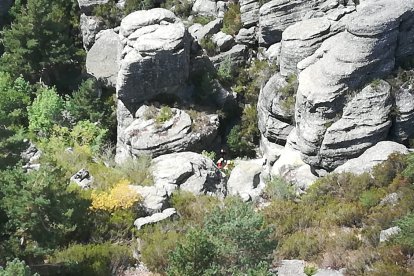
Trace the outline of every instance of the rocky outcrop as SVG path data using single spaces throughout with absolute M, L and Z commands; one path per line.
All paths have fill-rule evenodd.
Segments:
M 397 235 L 401 232 L 401 228 L 397 226 L 395 226 L 381 231 L 380 234 L 380 242 L 385 242 L 392 238 L 393 236 Z
M 302 260 L 282 260 L 281 262 L 280 260 L 278 267 L 276 268 L 277 274 L 279 276 L 303 276 L 308 275 L 305 272 L 306 262 Z M 317 269 L 316 273 L 311 275 L 318 276 L 342 276 L 344 275 L 343 271 L 339 270 L 327 269 Z
M 40 159 L 43 154 L 41 150 L 36 147 L 36 145 L 29 141 L 28 147 L 21 153 L 21 157 L 25 164 L 21 167 L 27 172 L 40 170 Z M 27 140 L 23 141 L 27 143 Z
M 160 109 L 144 105 L 135 113 L 135 119 L 120 133 L 118 133 L 117 156 L 117 161 L 121 162 L 129 157 L 144 155 L 148 155 L 154 157 L 169 153 L 186 151 L 191 150 L 201 150 L 207 148 L 216 138 L 219 125 L 218 115 L 209 115 L 202 113 L 196 114 L 197 118 L 192 118 L 184 111 L 174 108 L 169 108 L 165 107 Z
M 162 211 L 163 212 L 153 214 L 153 215 L 145 217 L 141 217 L 135 220 L 134 225 L 136 226 L 137 230 L 140 230 L 143 226 L 156 223 L 172 217 L 177 214 L 175 208 L 168 208 Z
M 140 103 L 161 94 L 169 94 L 182 95 L 185 91 L 184 87 L 188 77 L 189 71 L 189 51 L 190 41 L 189 36 L 183 23 L 170 11 L 159 8 L 143 11 L 137 11 L 130 14 L 122 20 L 119 33 L 121 41 L 119 64 L 119 69 L 117 81 L 117 96 L 130 111 L 134 113 Z
M 366 150 L 363 154 L 356 158 L 350 160 L 335 169 L 335 173 L 350 172 L 356 174 L 361 174 L 367 172 L 371 172 L 372 168 L 377 165 L 387 160 L 389 156 L 393 153 L 408 154 L 408 149 L 404 146 L 400 144 L 394 142 L 388 141 L 383 141 L 378 143 L 374 146 Z
M 320 18 L 315 18 L 301 21 L 288 27 L 282 34 L 280 61 L 280 73 L 284 76 L 288 76 L 291 74 L 297 74 L 297 64 L 303 59 L 312 55 L 320 46 L 324 40 L 338 32 L 340 28 L 335 28 L 330 21 L 325 17 Z
M 391 87 L 386 81 L 381 81 L 376 84 L 371 84 L 365 88 L 359 93 L 344 107 L 342 117 L 326 129 L 320 150 L 321 161 L 322 167 L 332 169 L 342 164 L 347 160 L 354 158 L 362 154 L 366 149 L 387 138 L 389 130 L 392 124 L 390 114 L 392 104 L 390 97 Z
M 230 176 L 227 183 L 228 194 L 240 196 L 244 201 L 253 200 L 257 199 L 263 191 L 265 184 L 262 178 L 261 174 L 263 170 L 263 159 L 256 159 L 258 160 L 240 161 L 236 161 L 235 166 L 231 172 Z
M 199 154 L 191 152 L 182 152 L 163 155 L 154 159 L 150 168 L 154 181 L 154 186 L 147 186 L 131 185 L 130 187 L 143 197 L 143 201 L 142 205 L 148 213 L 152 214 L 161 211 L 167 207 L 168 199 L 176 190 L 181 190 L 190 192 L 196 195 L 205 194 L 223 197 L 226 193 L 226 188 L 222 181 L 222 177 L 221 173 L 215 165 L 213 161 Z
M 244 28 L 249 28 L 253 26 L 256 26 L 259 20 L 259 7 L 260 9 L 259 1 L 255 0 L 241 0 L 240 3 L 241 22 Z
M 251 46 L 255 45 L 257 41 L 256 35 L 256 31 L 257 27 L 253 27 L 255 26 L 248 28 L 249 29 L 245 28 L 240 29 L 235 38 L 237 44 L 242 44 L 246 45 Z
M 356 90 L 373 79 L 386 76 L 394 69 L 396 58 L 396 53 L 401 45 L 399 40 L 400 28 L 414 15 L 414 0 L 392 2 L 384 0 L 378 1 L 369 0 L 361 2 L 357 10 L 346 18 L 345 31 L 331 37 L 324 41 L 319 49 L 311 56 L 299 62 L 298 67 L 301 72 L 299 76 L 299 86 L 296 101 L 295 119 L 298 138 L 298 145 L 305 161 L 313 166 L 321 166 L 331 169 L 352 157 L 347 155 L 345 147 L 351 147 L 351 155 L 356 156 L 361 153 L 368 147 L 385 138 L 390 124 L 385 118 L 388 107 L 380 102 L 374 104 L 380 109 L 368 111 L 372 119 L 377 110 L 381 119 L 375 123 L 376 119 L 370 121 L 370 130 L 358 126 L 353 133 L 354 137 L 361 137 L 365 136 L 369 138 L 352 142 L 349 135 L 335 135 L 336 131 L 342 128 L 341 134 L 348 131 L 339 124 L 332 125 L 345 114 L 344 108 L 346 101 L 346 95 L 352 90 Z M 358 107 L 351 110 L 348 106 L 346 118 L 354 117 L 357 122 L 357 113 L 351 115 L 352 111 L 361 114 Z M 332 145 L 338 153 L 343 152 L 341 160 L 332 160 Z M 354 127 L 351 121 L 344 119 L 349 125 L 351 131 Z M 370 96 L 366 96 L 366 100 L 375 100 Z M 382 99 L 386 101 L 387 95 L 383 94 Z M 367 111 L 369 103 L 363 103 L 368 106 L 363 110 Z M 327 157 L 331 157 L 331 160 L 323 161 Z M 362 132 L 358 136 L 356 129 Z M 359 117 L 359 121 L 364 119 Z M 331 131 L 326 131 L 331 127 Z
M 395 117 L 391 133 L 393 139 L 399 142 L 406 142 L 410 139 L 414 137 L 414 128 L 412 127 L 414 124 L 414 87 L 407 86 L 409 87 L 402 86 L 400 90 L 395 93 L 395 104 L 393 112 Z
M 276 43 L 272 45 L 264 52 L 264 57 L 270 62 L 276 64 L 280 64 L 280 63 L 281 44 L 282 43 Z
M 81 14 L 80 19 L 80 27 L 82 35 L 83 41 L 83 45 L 85 49 L 85 50 L 89 50 L 91 48 L 95 41 L 95 36 L 104 28 L 104 24 L 102 20 L 99 18 L 95 16 L 88 16 L 84 14 Z
M 70 178 L 70 181 L 76 183 L 80 188 L 85 189 L 89 189 L 93 183 L 94 179 L 92 175 L 90 174 L 88 170 L 84 169 L 81 169 Z
M 290 108 L 287 101 L 292 99 L 287 99 L 287 95 L 284 95 L 283 90 L 288 84 L 284 77 L 279 74 L 272 76 L 269 80 L 261 91 L 260 91 L 257 108 L 258 116 L 258 124 L 261 134 L 270 141 L 277 143 L 283 143 L 293 128 L 293 108 Z M 292 97 L 295 95 L 289 95 Z
M 323 0 L 273 0 L 261 6 L 259 12 L 259 43 L 263 46 L 267 46 L 281 41 L 283 32 L 286 28 L 295 23 L 307 18 L 318 17 L 321 15 L 316 13 L 317 9 L 323 15 L 322 11 L 327 11 L 334 8 L 339 5 L 337 1 Z
M 213 57 L 209 58 L 216 68 L 219 68 L 220 64 L 223 62 L 228 60 L 233 68 L 233 69 L 243 67 L 246 63 L 246 62 L 248 55 L 248 47 L 244 45 L 241 45 L 237 44 L 229 50 Z
M 118 65 L 117 58 L 118 48 L 120 44 L 120 41 L 117 33 L 112 30 L 106 30 L 101 32 L 97 35 L 97 39 L 90 50 L 88 51 L 86 59 L 86 66 L 87 72 L 95 77 L 99 81 L 106 86 L 115 88 L 117 79 L 118 71 Z
M 235 43 L 233 36 L 226 34 L 225 33 L 220 31 L 216 34 L 212 36 L 212 42 L 217 46 L 217 50 L 220 52 L 224 52 L 230 50 Z
M 217 16 L 218 10 L 217 4 L 216 1 L 206 0 L 195 0 L 195 1 L 192 8 L 192 12 L 195 14 L 202 16 Z
M 288 144 L 287 144 L 278 159 L 274 164 L 271 170 L 271 177 L 278 177 L 282 178 L 288 182 L 293 184 L 296 188 L 298 192 L 305 191 L 318 177 L 312 173 L 311 167 L 302 160 L 300 152 L 294 149 Z
M 200 41 L 208 36 L 211 36 L 219 32 L 223 25 L 223 20 L 219 18 L 218 18 L 214 20 L 213 20 L 205 25 L 203 27 L 201 24 L 192 26 L 193 31 L 189 30 L 193 37 L 198 41 Z

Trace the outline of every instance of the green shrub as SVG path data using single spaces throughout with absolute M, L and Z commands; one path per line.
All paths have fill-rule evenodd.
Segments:
M 176 15 L 182 18 L 186 18 L 190 16 L 191 15 L 192 7 L 192 2 L 187 0 L 168 0 L 164 2 L 166 3 L 161 4 L 161 7 L 171 10 L 173 10 Z
M 124 15 L 127 15 L 135 11 L 140 10 L 146 10 L 150 9 L 155 8 L 155 4 L 153 0 L 126 0 L 125 2 L 124 11 Z
M 214 17 L 208 16 L 194 16 L 193 20 L 192 20 L 194 24 L 199 23 L 197 24 L 205 25 L 207 24 L 213 20 L 214 20 Z
M 253 206 L 234 199 L 228 199 L 223 207 L 216 207 L 211 213 L 207 215 L 202 228 L 197 228 L 189 232 L 183 240 L 173 252 L 170 257 L 169 275 L 243 275 L 249 271 L 261 271 L 262 275 L 267 269 L 270 255 L 275 246 L 274 242 L 269 240 L 269 236 L 272 231 L 271 227 L 265 226 L 263 217 L 254 211 Z
M 209 151 L 211 152 L 204 150 L 203 150 L 201 154 L 214 162 L 216 158 L 216 153 L 213 151 Z
M 297 259 L 309 260 L 316 257 L 320 252 L 323 246 L 320 242 L 316 234 L 300 231 L 293 234 L 285 239 L 281 241 L 280 247 L 277 254 L 286 259 L 290 258 Z
M 249 142 L 243 135 L 242 133 L 242 129 L 240 125 L 235 125 L 231 130 L 228 136 L 227 137 L 227 144 L 232 155 L 237 156 L 248 156 L 250 157 L 255 155 L 254 149 L 254 145 Z
M 229 85 L 234 77 L 233 69 L 232 66 L 232 62 L 230 58 L 230 56 L 229 56 L 226 58 L 221 62 L 219 67 L 217 71 L 217 75 L 218 79 L 221 83 Z
M 114 28 L 118 26 L 119 26 L 123 13 L 121 9 L 117 6 L 115 0 L 109 0 L 108 2 L 104 4 L 100 4 L 95 7 L 93 11 L 93 14 L 103 20 L 104 24 L 106 28 Z
M 26 265 L 24 261 L 20 261 L 19 259 L 14 259 L 13 261 L 7 262 L 6 267 L 4 268 L 0 267 L 0 276 L 38 276 L 38 274 L 32 274 L 30 268 Z
M 228 10 L 225 12 L 223 20 L 223 26 L 222 31 L 227 34 L 232 35 L 236 35 L 241 28 L 242 27 L 241 18 L 240 8 L 240 4 L 236 3 L 232 3 L 228 5 Z
M 395 238 L 395 242 L 400 245 L 407 249 L 412 254 L 414 251 L 414 213 L 411 213 L 406 216 L 400 220 L 398 221 L 398 225 L 401 229 L 401 231 L 397 237 Z
M 164 223 L 148 226 L 143 229 L 142 228 L 138 234 L 141 243 L 141 252 L 142 260 L 151 271 L 159 273 L 164 273 L 167 269 L 169 265 L 168 258 L 169 254 L 173 251 L 180 242 L 183 235 L 174 229 L 175 225 L 171 225 Z
M 317 267 L 310 265 L 308 265 L 304 267 L 304 272 L 307 276 L 311 276 L 316 274 L 318 270 Z
M 88 121 L 79 121 L 74 127 L 70 133 L 71 139 L 77 144 L 81 146 L 90 146 L 93 151 L 97 152 L 101 148 L 105 141 L 106 136 L 108 131 L 105 129 L 101 128 L 95 124 Z
M 278 200 L 287 200 L 294 199 L 296 195 L 296 191 L 294 186 L 283 179 L 279 177 L 274 177 L 269 181 L 267 181 L 265 190 L 264 191 L 264 195 L 267 199 Z
M 92 244 L 84 245 L 78 244 L 72 245 L 66 249 L 57 252 L 52 256 L 51 261 L 53 263 L 60 264 L 64 264 L 69 272 L 70 275 L 86 275 L 84 276 L 97 275 L 108 276 L 120 273 L 125 268 L 133 264 L 133 260 L 131 255 L 131 251 L 127 246 L 117 245 L 109 243 L 104 243 L 102 244 Z
M 211 36 L 208 35 L 206 36 L 200 40 L 200 45 L 206 52 L 208 56 L 214 56 L 216 53 L 216 46 L 213 41 L 212 42 Z
M 285 111 L 293 114 L 295 102 L 295 99 L 298 86 L 298 83 L 297 76 L 293 74 L 288 77 L 287 81 L 287 85 L 281 89 L 280 90 L 282 103 L 282 107 Z
M 173 112 L 171 108 L 167 106 L 162 106 L 155 120 L 157 124 L 161 124 L 169 120 L 174 116 Z
M 359 200 L 362 206 L 366 208 L 370 208 L 376 206 L 381 200 L 385 195 L 385 193 L 383 190 L 377 189 L 371 189 L 367 191 L 364 191 L 360 196 Z
M 29 126 L 29 130 L 42 136 L 50 135 L 53 125 L 59 123 L 62 119 L 62 114 L 64 102 L 60 96 L 59 96 L 54 88 L 50 88 L 42 87 L 39 92 L 37 96 L 30 107 L 28 107 Z

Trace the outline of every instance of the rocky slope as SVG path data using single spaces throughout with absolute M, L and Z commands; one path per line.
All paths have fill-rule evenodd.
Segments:
M 217 115 L 203 113 L 199 127 L 194 127 L 194 119 L 184 110 L 174 107 L 171 117 L 161 123 L 145 115 L 149 103 L 170 95 L 182 102 L 191 102 L 194 95 L 199 93 L 192 83 L 193 76 L 201 73 L 217 71 L 230 61 L 232 70 L 239 68 L 258 58 L 278 66 L 280 70 L 263 85 L 258 98 L 257 109 L 262 152 L 266 165 L 259 169 L 254 169 L 245 186 L 229 190 L 234 194 L 245 194 L 246 198 L 251 197 L 250 191 L 257 188 L 257 175 L 264 171 L 284 177 L 304 189 L 319 175 L 324 174 L 359 156 L 382 141 L 390 140 L 405 143 L 414 136 L 411 126 L 414 119 L 413 88 L 409 81 L 396 87 L 383 80 L 391 74 L 401 62 L 414 56 L 414 1 L 364 0 L 357 6 L 351 1 L 327 0 L 273 0 L 264 4 L 253 0 L 240 1 L 241 29 L 234 34 L 223 33 L 223 16 L 229 7 L 229 3 L 198 0 L 192 6 L 192 17 L 179 19 L 172 11 L 158 8 L 146 11 L 136 11 L 123 18 L 118 28 L 102 31 L 99 23 L 85 16 L 93 16 L 90 6 L 102 4 L 98 1 L 80 1 L 80 7 L 84 14 L 82 24 L 85 48 L 89 49 L 87 57 L 87 70 L 105 86 L 116 88 L 118 101 L 117 113 L 118 123 L 117 158 L 119 162 L 141 154 L 156 156 L 183 151 L 200 151 L 216 140 L 219 123 Z M 214 80 L 219 92 L 215 97 L 222 106 L 232 97 L 231 89 Z M 204 25 L 190 21 L 193 16 L 212 16 L 210 22 Z M 204 49 L 207 38 L 214 49 Z M 279 145 L 286 145 L 283 151 Z M 238 179 L 236 175 L 229 179 Z M 381 158 L 388 156 L 388 151 Z

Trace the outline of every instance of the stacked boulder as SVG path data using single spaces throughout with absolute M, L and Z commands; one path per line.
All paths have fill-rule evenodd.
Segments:
M 298 68 L 301 72 L 299 76 L 299 86 L 296 101 L 295 118 L 299 149 L 303 155 L 304 161 L 313 166 L 326 168 L 331 170 L 343 163 L 348 159 L 362 154 L 366 149 L 387 137 L 392 123 L 387 119 L 390 115 L 389 87 L 381 82 L 376 82 L 364 90 L 348 103 L 350 93 L 373 79 L 385 77 L 394 69 L 399 50 L 402 46 L 406 54 L 411 56 L 414 52 L 414 47 L 407 49 L 406 40 L 412 38 L 401 38 L 400 27 L 405 25 L 414 16 L 414 0 L 392 2 L 384 0 L 381 1 L 363 1 L 356 11 L 348 17 L 344 31 L 325 40 L 319 49 L 311 56 L 299 62 Z

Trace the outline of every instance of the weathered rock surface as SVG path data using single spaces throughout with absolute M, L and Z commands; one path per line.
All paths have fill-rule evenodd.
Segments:
M 299 62 L 298 68 L 302 71 L 299 75 L 299 86 L 296 101 L 295 119 L 298 138 L 298 145 L 305 161 L 314 166 L 323 166 L 331 169 L 347 159 L 346 154 L 342 154 L 343 161 L 333 160 L 323 161 L 324 156 L 332 156 L 329 150 L 331 143 L 336 144 L 335 148 L 341 148 L 342 143 L 344 147 L 359 148 L 363 151 L 370 145 L 386 137 L 382 136 L 389 127 L 388 121 L 379 124 L 368 131 L 362 127 L 360 136 L 367 134 L 371 142 L 362 141 L 363 146 L 358 146 L 359 141 L 352 142 L 345 136 L 343 142 L 339 136 L 332 141 L 333 132 L 329 132 L 330 138 L 325 137 L 326 132 L 343 112 L 346 94 L 351 90 L 355 90 L 375 78 L 384 77 L 394 69 L 398 49 L 402 46 L 399 40 L 400 28 L 414 15 L 414 1 L 380 1 L 368 0 L 361 2 L 357 10 L 346 18 L 345 31 L 331 37 L 324 41 L 319 49 L 311 56 Z M 378 109 L 381 117 L 386 107 Z M 377 129 L 376 134 L 368 132 Z M 322 157 L 321 151 L 322 147 L 325 152 Z M 357 151 L 352 151 L 353 155 L 357 156 Z M 332 130 L 336 131 L 335 127 L 340 127 L 338 123 Z M 406 49 L 405 52 L 410 52 L 414 47 L 410 50 Z M 370 114 L 376 113 L 373 109 Z M 358 119 L 363 121 L 363 117 Z M 349 127 L 353 128 L 350 123 Z
M 203 16 L 217 16 L 218 12 L 217 4 L 216 1 L 206 0 L 195 0 L 195 1 L 192 8 L 192 12 L 195 14 Z
M 393 139 L 399 142 L 405 142 L 410 139 L 414 137 L 414 127 L 413 129 L 414 121 L 414 87 L 402 87 L 395 95 L 395 104 L 396 114 L 391 133 Z
M 199 28 L 197 24 L 196 26 L 198 27 L 192 27 L 194 28 L 198 28 L 192 32 L 197 40 L 200 41 L 207 36 L 211 36 L 217 33 L 219 33 L 223 25 L 223 19 L 219 18 L 218 18 L 214 20 L 213 20 L 205 25 L 200 27 Z
M 186 151 L 191 150 L 200 150 L 208 147 L 216 138 L 219 125 L 219 120 L 217 115 L 208 115 L 201 112 L 197 118 L 192 118 L 184 111 L 175 108 L 171 108 L 171 117 L 164 121 L 157 122 L 157 118 L 162 110 L 154 107 L 149 107 L 144 105 L 135 113 L 135 118 L 130 125 L 118 134 L 117 157 L 117 161 L 121 162 L 129 157 L 144 155 L 148 155 L 154 157 L 169 153 Z
M 276 269 L 277 273 L 278 276 L 305 276 L 304 269 L 305 271 L 306 262 L 302 260 L 282 260 L 279 265 Z M 317 269 L 317 272 L 312 275 L 317 276 L 343 276 L 344 274 L 341 270 L 323 269 Z
M 170 11 L 160 8 L 157 8 L 145 11 L 137 11 L 130 14 L 123 19 L 121 23 L 120 30 L 121 46 L 119 64 L 120 67 L 117 80 L 117 93 L 118 97 L 128 109 L 134 112 L 140 103 L 161 94 L 174 94 L 179 95 L 184 92 L 183 87 L 187 80 L 189 72 L 189 51 L 190 41 L 189 36 L 183 23 Z
M 182 190 L 190 192 L 196 195 L 205 194 L 223 197 L 226 193 L 226 187 L 222 182 L 222 178 L 221 173 L 212 161 L 200 154 L 192 152 L 182 152 L 163 155 L 154 159 L 150 168 L 154 181 L 154 186 L 147 186 L 131 185 L 129 186 L 143 197 L 143 201 L 142 205 L 148 213 L 152 214 L 164 210 L 168 204 L 168 198 L 177 190 Z
M 218 68 L 222 62 L 226 60 L 230 60 L 231 64 L 234 68 L 238 68 L 244 66 L 246 62 L 248 55 L 248 47 L 244 45 L 241 45 L 237 44 L 228 51 L 215 56 L 211 58 L 210 59 L 216 68 Z
M 269 60 L 269 62 L 276 64 L 280 64 L 281 45 L 281 43 L 276 43 L 272 45 L 264 52 L 264 56 Z
M 356 158 L 352 159 L 348 161 L 342 165 L 336 168 L 334 172 L 340 173 L 343 172 L 349 172 L 357 174 L 361 174 L 365 172 L 370 172 L 374 166 L 379 164 L 386 160 L 390 154 L 395 153 L 408 154 L 408 149 L 403 145 L 399 144 L 395 142 L 387 141 L 383 141 L 378 143 L 374 146 L 366 150 L 363 154 Z
M 106 30 L 101 32 L 97 35 L 97 39 L 90 50 L 88 51 L 86 59 L 86 68 L 88 73 L 92 75 L 103 84 L 110 87 L 116 87 L 117 76 L 118 74 L 118 67 L 117 58 L 118 48 L 120 44 L 120 41 L 117 33 L 112 30 Z
M 313 174 L 311 170 L 311 167 L 302 160 L 300 152 L 292 148 L 288 145 L 286 145 L 279 158 L 274 164 L 271 170 L 271 176 L 281 177 L 288 182 L 294 184 L 296 188 L 300 191 L 305 191 L 318 177 Z
M 161 156 L 154 159 L 151 167 L 153 174 L 155 186 L 164 186 L 169 193 L 178 188 L 185 191 L 191 192 L 196 195 L 203 194 L 217 195 L 221 196 L 225 194 L 225 187 L 220 187 L 221 173 L 215 165 L 213 161 L 199 154 L 191 152 L 184 152 L 180 153 L 174 153 Z
M 230 50 L 235 43 L 233 36 L 226 34 L 225 33 L 220 31 L 216 34 L 212 36 L 212 40 L 215 45 L 216 45 L 219 52 L 224 52 Z
M 90 175 L 89 171 L 85 169 L 82 169 L 80 170 L 70 178 L 70 182 L 71 181 L 77 184 L 77 185 L 83 189 L 89 189 L 93 183 L 94 179 L 92 175 Z
M 287 137 L 293 128 L 293 109 L 287 108 L 286 104 L 284 104 L 286 100 L 286 96 L 281 92 L 283 87 L 284 87 L 288 84 L 283 76 L 276 74 L 272 77 L 271 77 L 259 94 L 257 109 L 258 115 L 258 123 L 259 129 L 262 135 L 272 142 L 279 143 L 286 141 Z
M 360 155 L 368 148 L 374 145 L 378 142 L 386 139 L 392 122 L 389 115 L 392 104 L 390 98 L 391 86 L 382 80 L 378 85 L 371 85 L 366 87 L 351 100 L 345 107 L 341 118 L 326 129 L 320 150 L 320 155 L 322 159 L 322 167 L 333 169 L 342 164 L 347 160 L 354 158 Z
M 249 27 L 257 25 L 257 24 L 259 20 L 259 7 L 260 9 L 259 1 L 255 0 L 241 0 L 240 3 L 241 21 L 244 28 L 249 28 Z
M 84 14 L 81 14 L 80 19 L 80 27 L 82 35 L 83 41 L 83 45 L 85 49 L 85 50 L 89 50 L 91 48 L 95 41 L 95 37 L 104 27 L 103 21 L 99 18 L 95 16 L 88 16 Z
M 325 16 L 320 18 L 314 18 L 301 21 L 290 26 L 283 32 L 281 44 L 280 65 L 280 72 L 283 76 L 287 76 L 291 74 L 297 74 L 297 64 L 305 58 L 312 55 L 328 37 L 334 35 L 337 30 L 331 27 L 331 23 Z
M 259 12 L 259 41 L 260 45 L 267 46 L 281 41 L 282 37 L 282 32 L 291 25 L 304 19 L 308 13 L 322 8 L 325 2 L 330 2 L 332 1 L 316 0 L 273 0 L 261 6 Z M 326 11 L 336 6 L 334 5 L 332 6 L 325 6 Z M 315 15 L 308 15 L 308 18 L 315 17 Z M 335 1 L 337 6 L 339 4 Z
M 401 232 L 401 228 L 397 226 L 395 226 L 381 231 L 380 234 L 380 242 L 385 242 L 389 240 L 392 237 L 400 233 Z
M 241 161 L 236 161 L 235 166 L 231 172 L 230 176 L 227 183 L 228 195 L 237 195 L 241 197 L 244 201 L 253 200 L 259 197 L 263 190 L 265 186 L 265 184 L 262 178 L 261 174 L 263 170 L 263 159 L 255 159 L 257 160 Z
M 257 41 L 256 34 L 257 27 L 254 26 L 249 28 L 244 28 L 240 29 L 235 38 L 237 44 L 242 44 L 250 46 L 255 45 Z
M 134 225 L 136 226 L 137 230 L 139 230 L 144 226 L 149 224 L 153 224 L 164 220 L 172 217 L 177 214 L 175 208 L 168 208 L 159 213 L 154 213 L 153 215 L 146 217 L 142 217 L 135 220 Z
M 40 170 L 40 159 L 43 153 L 43 152 L 36 147 L 36 145 L 29 141 L 28 147 L 21 154 L 21 156 L 22 160 L 26 163 L 21 167 L 27 172 Z

